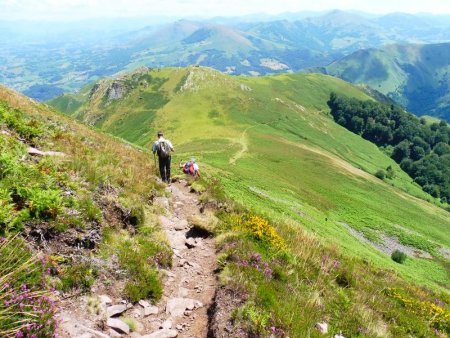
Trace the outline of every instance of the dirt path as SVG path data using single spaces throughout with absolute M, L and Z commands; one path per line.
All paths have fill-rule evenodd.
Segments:
M 207 310 L 212 305 L 217 283 L 215 274 L 216 262 L 214 240 L 200 233 L 189 227 L 188 220 L 192 217 L 202 218 L 206 217 L 199 212 L 197 195 L 191 193 L 185 183 L 181 181 L 173 184 L 168 189 L 172 194 L 172 208 L 167 214 L 160 217 L 162 226 L 166 233 L 174 253 L 173 267 L 168 273 L 168 278 L 166 282 L 164 296 L 157 306 L 161 308 L 166 308 L 164 319 L 172 321 L 172 327 L 177 329 L 179 337 L 193 337 L 198 338 L 207 336 L 208 328 L 208 317 Z M 190 309 L 194 303 L 194 309 Z M 186 310 L 182 310 L 186 305 Z
M 242 133 L 238 141 L 236 142 L 241 145 L 241 149 L 239 150 L 230 158 L 229 163 L 234 165 L 238 159 L 240 159 L 244 154 L 244 153 L 248 151 L 248 144 L 247 137 L 246 135 L 248 130 L 257 126 L 258 125 L 254 125 L 246 128 Z
M 171 197 L 158 197 L 154 202 L 164 210 L 159 219 L 173 251 L 173 267 L 169 270 L 164 270 L 164 294 L 159 302 L 152 306 L 148 300 L 142 300 L 138 303 L 132 304 L 123 299 L 119 290 L 123 290 L 123 281 L 115 281 L 108 288 L 100 280 L 92 287 L 91 294 L 65 300 L 61 304 L 60 318 L 64 319 L 58 332 L 61 337 L 105 338 L 114 337 L 153 338 L 166 338 L 177 337 L 196 338 L 207 337 L 209 320 L 208 311 L 213 302 L 217 285 L 215 272 L 216 260 L 214 240 L 207 233 L 193 229 L 189 223 L 192 219 L 205 222 L 212 216 L 199 213 L 198 195 L 190 193 L 186 182 L 181 181 L 173 184 L 167 190 Z M 130 317 L 134 323 L 134 329 L 122 321 Z

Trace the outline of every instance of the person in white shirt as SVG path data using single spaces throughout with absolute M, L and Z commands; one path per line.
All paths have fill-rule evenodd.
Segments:
M 171 166 L 171 152 L 175 152 L 172 144 L 169 140 L 165 139 L 162 131 L 157 132 L 158 140 L 154 142 L 152 149 L 153 154 L 158 154 L 160 175 L 163 182 L 170 184 Z

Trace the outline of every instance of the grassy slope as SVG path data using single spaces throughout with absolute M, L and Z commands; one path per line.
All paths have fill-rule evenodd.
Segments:
M 365 83 L 405 106 L 409 110 L 421 115 L 427 114 L 446 119 L 450 118 L 447 112 L 449 103 L 449 90 L 448 75 L 450 64 L 449 54 L 450 44 L 443 44 L 429 45 L 392 45 L 379 49 L 362 50 L 333 63 L 325 68 L 328 74 L 336 76 L 353 83 Z
M 150 203 L 151 197 L 162 193 L 162 187 L 157 184 L 154 174 L 154 168 L 149 160 L 149 154 L 112 136 L 100 133 L 44 106 L 0 86 L 0 145 L 2 149 L 0 189 L 10 195 L 30 190 L 33 194 L 25 196 L 23 201 L 8 198 L 0 203 L 12 204 L 11 215 L 16 219 L 14 224 L 0 222 L 0 235 L 11 235 L 18 231 L 28 234 L 31 228 L 39 229 L 43 234 L 51 233 L 50 239 L 40 247 L 38 241 L 32 245 L 55 259 L 54 272 L 50 278 L 51 285 L 70 293 L 73 286 L 89 289 L 93 282 L 93 270 L 100 276 L 109 268 L 104 264 L 81 271 L 76 259 L 83 254 L 85 258 L 101 253 L 101 259 L 107 261 L 112 254 L 119 258 L 118 268 L 128 270 L 127 283 L 128 290 L 117 290 L 125 297 L 131 298 L 160 297 L 161 286 L 155 267 L 145 262 L 150 257 L 162 254 L 169 258 L 163 265 L 170 264 L 170 255 L 157 222 L 157 210 Z M 51 150 L 65 153 L 65 157 L 31 157 L 26 150 L 30 144 L 44 151 Z M 38 127 L 39 135 L 30 140 L 21 138 L 20 129 L 27 125 Z M 76 244 L 78 240 L 82 241 L 91 232 L 97 232 L 103 241 L 92 243 L 83 251 L 84 243 Z M 50 201 L 45 195 L 53 191 L 56 195 Z M 41 205 L 43 212 L 39 215 L 34 209 Z M 112 286 L 116 277 L 108 273 Z M 3 115 L 12 117 L 4 121 Z M 129 257 L 129 251 L 133 249 L 133 256 Z
M 316 74 L 295 74 L 256 78 L 229 77 L 209 69 L 195 67 L 186 69 L 164 69 L 150 73 L 154 86 L 143 88 L 138 86 L 123 99 L 105 106 L 97 102 L 86 103 L 78 112 L 84 112 L 80 117 L 86 121 L 99 114 L 106 117 L 97 125 L 106 131 L 114 133 L 140 145 L 149 146 L 157 129 L 163 129 L 175 145 L 177 151 L 174 162 L 193 156 L 197 157 L 203 170 L 220 178 L 228 195 L 250 208 L 274 218 L 292 218 L 330 242 L 337 242 L 348 254 L 366 257 L 378 265 L 393 268 L 404 276 L 419 283 L 449 290 L 448 261 L 443 261 L 438 252 L 441 247 L 450 247 L 448 213 L 421 199 L 429 199 L 394 162 L 370 143 L 335 124 L 327 114 L 326 102 L 331 91 L 363 99 L 368 97 L 356 88 L 338 79 Z M 427 251 L 438 258 L 431 260 L 412 258 L 401 266 L 392 262 L 389 257 L 355 240 L 339 222 L 346 222 L 377 242 L 383 233 L 398 237 L 399 241 Z M 398 172 L 396 178 L 386 183 L 378 180 L 371 175 L 379 169 L 384 169 L 390 165 Z M 143 105 L 154 105 L 151 113 L 136 117 Z M 126 121 L 126 127 L 117 132 L 116 127 L 119 120 Z M 166 104 L 150 99 L 164 97 Z M 138 99 L 147 95 L 148 99 Z

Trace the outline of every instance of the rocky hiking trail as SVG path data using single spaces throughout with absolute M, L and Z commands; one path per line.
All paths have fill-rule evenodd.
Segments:
M 68 300 L 63 306 L 64 310 L 61 314 L 62 320 L 60 337 L 125 337 L 162 338 L 179 337 L 194 338 L 207 337 L 209 322 L 208 309 L 212 306 L 217 286 L 215 271 L 216 267 L 216 259 L 214 239 L 204 232 L 195 230 L 189 223 L 189 219 L 196 218 L 200 219 L 207 217 L 199 211 L 198 195 L 190 193 L 188 185 L 184 180 L 173 184 L 165 189 L 171 194 L 171 198 L 159 197 L 155 199 L 155 204 L 164 209 L 160 217 L 161 225 L 166 234 L 173 252 L 173 264 L 171 270 L 164 270 L 164 294 L 160 301 L 154 305 L 143 299 L 137 304 L 132 304 L 111 295 L 101 294 L 101 288 L 94 291 L 90 298 L 97 297 L 100 309 L 98 314 L 88 314 L 88 308 L 92 302 L 88 297 L 82 297 L 77 300 Z M 117 316 L 133 318 L 135 328 L 132 333 L 129 326 Z

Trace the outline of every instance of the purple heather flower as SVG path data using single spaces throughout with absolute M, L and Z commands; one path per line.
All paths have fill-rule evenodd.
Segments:
M 24 307 L 24 304 L 22 303 L 20 303 L 19 306 L 22 311 Z
M 266 278 L 271 279 L 272 277 L 272 273 L 273 273 L 272 269 L 268 268 L 267 267 L 264 271 L 264 274 Z
M 256 262 L 257 262 L 257 263 L 261 261 L 261 255 L 258 253 L 253 253 L 251 256 L 251 261 Z
M 441 300 L 437 299 L 436 298 L 434 302 L 436 306 L 437 305 L 443 307 L 444 305 L 444 304 Z
M 20 338 L 24 337 L 24 335 L 22 331 L 18 331 L 16 334 L 16 338 Z

